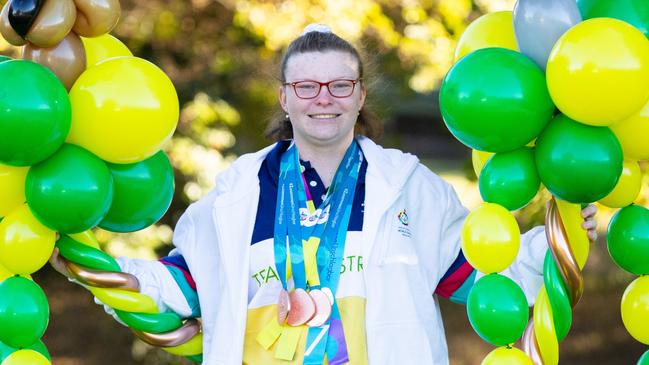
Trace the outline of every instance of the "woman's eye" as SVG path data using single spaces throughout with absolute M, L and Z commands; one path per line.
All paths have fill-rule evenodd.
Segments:
M 295 86 L 299 89 L 304 90 L 312 90 L 316 88 L 317 87 L 313 84 L 298 84 Z
M 333 88 L 339 90 L 344 90 L 352 87 L 350 83 L 342 82 L 336 82 L 338 83 L 333 83 Z

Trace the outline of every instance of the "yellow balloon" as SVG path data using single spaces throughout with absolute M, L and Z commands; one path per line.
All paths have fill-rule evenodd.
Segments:
M 6 269 L 3 265 L 0 264 L 0 282 L 1 282 L 10 277 L 15 275 L 15 274 Z
M 487 355 L 482 361 L 481 365 L 534 365 L 530 358 L 522 351 L 516 348 L 499 347 L 494 350 Z
M 556 336 L 551 306 L 544 284 L 538 293 L 533 310 L 533 317 L 534 329 L 540 352 L 544 364 L 549 365 L 557 365 L 559 358 L 558 340 Z
M 553 101 L 562 112 L 576 121 L 595 126 L 606 126 L 624 120 L 640 109 L 649 98 L 649 42 L 639 30 L 625 22 L 610 18 L 593 18 L 585 21 L 568 30 L 556 43 L 549 56 L 546 73 L 548 88 Z
M 493 273 L 502 271 L 510 265 L 516 257 L 520 246 L 520 230 L 514 217 L 507 209 L 497 204 L 489 203 L 484 203 L 468 215 L 463 225 L 461 234 L 463 254 L 473 267 L 484 273 Z
M 615 124 L 611 125 L 611 129 L 617 137 L 621 144 L 625 158 L 637 160 L 649 160 L 649 143 L 647 143 L 647 136 L 649 136 L 649 102 L 647 102 L 644 107 L 627 119 Z
M 479 177 L 482 169 L 486 163 L 495 153 L 490 152 L 486 152 L 473 149 L 472 152 L 472 163 L 476 177 L 480 178 Z
M 17 274 L 30 274 L 37 271 L 47 263 L 53 251 L 55 243 L 56 233 L 43 225 L 34 217 L 26 204 L 24 204 L 11 213 L 0 222 L 0 264 L 10 271 Z
M 26 201 L 25 196 L 25 185 L 26 177 L 29 167 L 16 167 L 0 164 L 0 217 L 4 217 L 20 205 Z
M 1 365 L 51 365 L 50 361 L 44 356 L 38 352 L 33 350 L 27 349 L 22 349 L 14 352 L 2 361 Z
M 637 161 L 628 160 L 624 160 L 622 173 L 614 189 L 605 197 L 598 202 L 612 208 L 622 208 L 634 202 L 640 191 L 641 187 L 642 173 L 639 165 Z
M 166 141 L 170 139 L 177 124 L 179 113 L 179 101 L 171 80 L 157 67 L 148 61 L 134 57 L 120 57 L 104 61 L 86 70 L 75 83 L 70 92 L 70 97 L 72 108 L 72 124 L 68 138 L 68 142 L 84 147 L 104 160 L 115 163 L 134 163 L 147 158 L 158 152 Z
M 125 56 L 133 56 L 131 52 L 123 43 L 113 36 L 109 34 L 105 34 L 98 37 L 90 38 L 81 37 L 86 53 L 86 62 L 87 68 L 94 66 L 98 63 L 111 58 Z
M 621 305 L 621 313 L 623 322 L 627 330 L 635 339 L 644 344 L 649 345 L 649 276 L 641 276 L 635 280 L 628 286 L 623 295 Z
M 159 311 L 155 302 L 151 297 L 141 293 L 128 291 L 120 289 L 89 287 L 88 288 L 95 297 L 103 303 L 115 309 L 118 309 L 124 311 L 146 313 L 158 313 Z
M 466 29 L 461 36 L 455 50 L 454 63 L 464 56 L 476 50 L 491 47 L 499 47 L 514 50 L 518 50 L 514 34 L 513 21 L 513 15 L 512 11 L 500 11 L 486 14 L 473 21 Z
M 101 250 L 99 243 L 91 229 L 83 232 L 74 234 L 69 234 L 68 236 L 77 241 L 84 244 L 97 249 Z

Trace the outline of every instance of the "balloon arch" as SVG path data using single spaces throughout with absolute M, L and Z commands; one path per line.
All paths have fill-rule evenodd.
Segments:
M 573 309 L 584 290 L 581 271 L 588 257 L 589 241 L 581 227 L 580 204 L 595 202 L 620 209 L 609 223 L 608 248 L 614 261 L 623 269 L 639 276 L 627 289 L 620 304 L 623 322 L 634 339 L 649 345 L 649 210 L 633 203 L 639 191 L 641 174 L 638 161 L 649 159 L 649 2 L 642 0 L 519 0 L 514 10 L 487 14 L 474 21 L 459 38 L 454 65 L 445 77 L 439 97 L 445 123 L 457 139 L 473 149 L 473 158 L 484 203 L 468 216 L 462 232 L 462 246 L 469 263 L 486 275 L 474 284 L 466 305 L 471 325 L 483 339 L 499 347 L 484 359 L 483 364 L 558 364 L 558 344 L 570 330 Z M 0 13 L 0 33 L 11 45 L 24 46 L 21 61 L 0 57 L 0 218 L 0 365 L 50 364 L 49 352 L 40 340 L 50 319 L 47 297 L 30 276 L 46 264 L 56 246 L 59 252 L 58 265 L 116 313 L 141 340 L 200 363 L 202 350 L 200 320 L 181 318 L 173 313 L 160 313 L 154 301 L 140 292 L 137 278 L 122 272 L 114 259 L 100 249 L 91 229 L 96 226 L 115 232 L 134 232 L 155 223 L 168 209 L 173 193 L 173 170 L 161 147 L 171 138 L 178 120 L 179 106 L 174 86 L 166 75 L 152 63 L 136 57 L 118 40 L 109 34 L 120 17 L 119 0 L 9 0 Z M 543 186 L 554 195 L 545 219 L 549 247 L 544 266 L 544 284 L 536 299 L 532 319 L 528 319 L 528 304 L 519 286 L 499 273 L 511 264 L 518 251 L 520 233 L 511 212 L 525 206 Z M 510 346 L 522 336 L 524 352 Z M 649 365 L 649 351 L 637 363 Z

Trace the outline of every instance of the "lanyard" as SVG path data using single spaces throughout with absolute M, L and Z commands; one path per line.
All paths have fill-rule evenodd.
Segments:
M 295 288 L 307 289 L 307 282 L 303 244 L 318 244 L 316 257 L 318 274 L 316 280 L 310 280 L 311 289 L 326 288 L 331 291 L 333 298 L 332 316 L 322 326 L 310 328 L 307 337 L 307 347 L 305 351 L 305 364 L 322 364 L 325 351 L 331 364 L 348 362 L 345 340 L 335 295 L 339 280 L 346 236 L 359 172 L 363 157 L 362 153 L 355 139 L 348 149 L 335 175 L 334 179 L 320 208 L 323 215 L 329 215 L 326 223 L 317 222 L 312 227 L 303 227 L 300 223 L 300 218 L 305 218 L 309 211 L 306 191 L 300 168 L 299 157 L 296 145 L 292 145 L 282 156 L 280 167 L 274 238 L 274 249 L 277 272 L 284 289 L 288 289 L 287 261 L 290 257 L 290 268 Z

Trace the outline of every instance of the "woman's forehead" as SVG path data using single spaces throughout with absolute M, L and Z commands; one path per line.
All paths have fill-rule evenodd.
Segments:
M 293 55 L 287 60 L 285 72 L 286 80 L 311 79 L 321 81 L 326 81 L 335 78 L 355 78 L 359 77 L 358 62 L 356 58 L 348 52 L 338 51 L 328 51 L 324 52 L 316 52 L 298 53 Z

